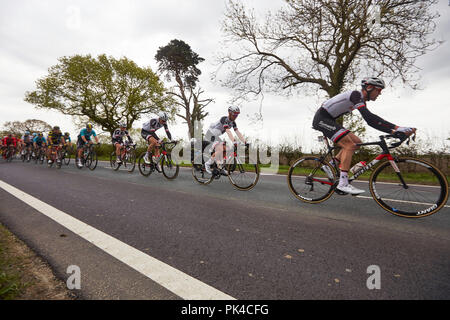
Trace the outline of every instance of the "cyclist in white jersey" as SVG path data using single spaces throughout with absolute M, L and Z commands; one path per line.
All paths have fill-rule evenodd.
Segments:
M 224 116 L 218 121 L 211 124 L 207 131 L 205 135 L 206 140 L 213 143 L 211 150 L 211 157 L 205 164 L 205 168 L 208 173 L 212 173 L 211 167 L 216 159 L 219 166 L 223 164 L 224 141 L 219 137 L 226 132 L 229 138 L 234 144 L 238 144 L 231 132 L 232 127 L 240 140 L 240 141 L 245 144 L 245 138 L 238 129 L 235 121 L 240 113 L 239 107 L 235 106 L 230 106 L 228 109 L 228 116 Z
M 372 113 L 367 109 L 366 102 L 371 100 L 375 101 L 385 87 L 385 82 L 381 79 L 375 77 L 362 79 L 362 91 L 350 91 L 339 94 L 324 102 L 321 107 L 317 111 L 313 120 L 313 128 L 320 131 L 335 143 L 342 148 L 333 161 L 340 162 L 339 167 L 341 172 L 338 189 L 344 192 L 352 194 L 359 194 L 365 191 L 356 188 L 349 184 L 348 179 L 348 172 L 350 168 L 353 153 L 360 148 L 356 145 L 362 142 L 357 136 L 336 122 L 336 119 L 341 117 L 343 114 L 357 110 L 360 112 L 364 120 L 372 127 L 383 132 L 388 133 L 401 132 L 408 136 L 415 132 L 416 128 L 406 127 L 400 127 L 385 120 Z

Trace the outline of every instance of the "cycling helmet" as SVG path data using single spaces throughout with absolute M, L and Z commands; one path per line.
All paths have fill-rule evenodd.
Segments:
M 37 135 L 37 133 L 35 131 L 32 135 L 34 136 L 32 137 L 36 137 Z
M 61 129 L 60 128 L 59 126 L 54 126 L 53 129 L 53 131 L 57 131 Z
M 379 88 L 384 89 L 385 87 L 385 83 L 381 78 L 371 77 L 366 77 L 368 78 L 364 78 L 361 82 L 361 84 L 362 86 L 365 90 L 368 85 L 372 85 Z
M 42 137 L 40 136 L 43 136 L 43 134 L 44 133 L 40 132 L 39 131 L 38 136 Z
M 240 112 L 240 111 L 239 107 L 235 106 L 229 106 L 228 111 L 229 112 L 237 114 L 241 113 Z
M 87 129 L 91 130 L 93 127 L 91 123 L 87 123 L 86 125 L 86 129 Z
M 119 127 L 124 128 L 126 128 L 126 124 L 124 122 L 120 122 L 122 123 L 119 123 Z
M 28 131 L 29 130 L 25 131 L 25 135 L 29 135 L 31 133 Z
M 168 120 L 168 116 L 166 112 L 162 112 L 162 111 L 158 113 L 158 116 L 160 120 L 166 121 Z
M 64 135 L 65 136 L 70 136 L 70 133 L 69 132 L 65 132 Z

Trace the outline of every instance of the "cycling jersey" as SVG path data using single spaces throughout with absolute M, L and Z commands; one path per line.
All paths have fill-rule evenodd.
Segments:
M 5 146 L 12 145 L 10 144 L 14 145 L 15 148 L 18 140 L 14 137 L 4 137 L 3 141 L 3 145 Z
M 33 137 L 30 135 L 23 135 L 22 138 L 23 142 L 28 145 L 32 143 Z
M 38 146 L 42 146 L 43 143 L 46 143 L 46 139 L 43 137 L 36 136 L 33 140 L 33 142 L 37 144 Z
M 86 128 L 83 128 L 80 132 L 79 136 L 78 134 L 78 139 L 81 140 L 83 140 L 80 138 L 84 136 L 87 141 L 90 141 L 91 136 L 97 137 L 96 136 L 96 134 L 94 130 L 92 128 L 91 132 L 88 132 Z
M 51 130 L 48 134 L 47 139 L 50 145 L 50 143 L 54 144 L 59 144 L 61 142 L 62 134 L 63 133 L 56 133 L 52 131 Z
M 71 143 L 71 139 L 69 135 L 69 137 L 64 136 L 64 138 L 66 143 Z
M 235 121 L 230 120 L 228 116 L 223 116 L 225 117 L 220 118 L 220 120 L 211 124 L 208 130 L 210 133 L 210 135 L 217 136 L 219 136 L 225 133 L 226 129 L 228 129 L 232 128 L 237 131 L 237 126 Z
M 165 131 L 169 140 L 173 140 L 170 132 L 166 123 L 165 124 L 161 124 L 159 120 L 159 118 L 154 118 L 144 123 L 141 131 L 141 135 L 144 139 L 148 140 L 148 137 L 151 136 L 155 138 L 156 140 L 160 140 L 158 136 L 157 136 L 155 132 L 159 129 L 163 127 L 165 128 Z
M 114 132 L 112 136 L 112 140 L 113 144 L 116 143 L 122 143 L 123 141 L 123 137 L 125 137 L 126 136 L 130 142 L 131 144 L 132 142 L 132 140 L 130 136 L 128 131 L 126 130 L 123 131 L 119 128 L 117 128 Z
M 322 132 L 336 143 L 350 131 L 338 124 L 335 120 L 345 114 L 357 109 L 365 121 L 372 127 L 383 132 L 390 133 L 395 127 L 395 125 L 387 121 L 372 113 L 368 110 L 362 94 L 360 91 L 349 91 L 337 95 L 324 102 L 317 112 L 313 120 L 313 128 Z

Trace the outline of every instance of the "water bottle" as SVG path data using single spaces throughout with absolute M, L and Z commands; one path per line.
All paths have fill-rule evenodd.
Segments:
M 360 161 L 351 168 L 350 171 L 351 172 L 354 174 L 364 167 L 365 165 L 366 167 L 366 162 L 364 161 Z

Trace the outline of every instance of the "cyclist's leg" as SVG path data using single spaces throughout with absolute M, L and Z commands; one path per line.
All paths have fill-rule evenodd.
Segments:
M 359 148 L 358 144 L 362 143 L 360 139 L 355 135 L 351 132 L 348 132 L 347 135 L 342 138 L 337 144 L 342 148 L 340 152 L 338 153 L 339 157 L 336 157 L 341 161 L 339 166 L 341 170 L 349 171 L 352 159 L 352 157 L 355 151 L 359 149 Z

